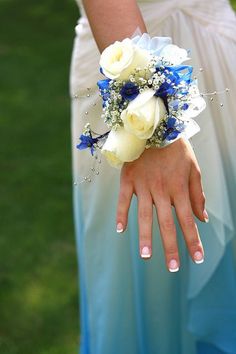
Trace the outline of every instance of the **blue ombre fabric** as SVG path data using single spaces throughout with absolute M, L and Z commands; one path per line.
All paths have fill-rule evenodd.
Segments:
M 172 353 L 181 354 L 236 353 L 236 289 L 235 260 L 232 254 L 232 243 L 229 242 L 221 259 L 213 274 L 199 293 L 194 295 L 188 294 L 189 286 L 189 267 L 192 266 L 197 275 L 207 270 L 210 263 L 212 250 L 207 248 L 205 240 L 213 236 L 211 224 L 198 224 L 205 249 L 205 264 L 197 265 L 193 264 L 187 252 L 181 233 L 178 227 L 178 238 L 180 249 L 181 267 L 178 273 L 169 273 L 165 267 L 164 257 L 159 233 L 156 222 L 154 223 L 153 242 L 153 258 L 147 262 L 139 258 L 136 199 L 132 203 L 127 233 L 118 236 L 115 231 L 115 207 L 116 203 L 114 185 L 118 184 L 117 176 L 113 176 L 113 181 L 106 185 L 108 193 L 104 192 L 102 205 L 97 204 L 98 210 L 96 218 L 85 223 L 82 211 L 84 204 L 79 195 L 79 188 L 75 189 L 74 194 L 77 241 L 80 275 L 80 299 L 81 341 L 80 354 L 99 353 L 165 354 Z M 94 197 L 101 197 L 101 191 L 97 190 Z M 85 237 L 84 227 L 88 230 L 90 236 Z M 110 207 L 110 211 L 107 215 L 106 202 Z M 197 286 L 202 287 L 200 275 Z
M 214 97 L 214 102 L 208 102 L 207 108 L 196 120 L 202 130 L 192 138 L 193 147 L 201 168 L 203 185 L 207 201 L 206 205 L 210 219 L 209 224 L 197 222 L 205 252 L 205 260 L 203 264 L 198 265 L 193 262 L 188 254 L 181 231 L 176 220 L 181 263 L 179 272 L 171 273 L 166 269 L 162 245 L 156 218 L 154 213 L 153 236 L 153 256 L 148 262 L 139 257 L 136 196 L 134 197 L 130 208 L 128 228 L 124 234 L 117 234 L 115 222 L 117 199 L 119 187 L 119 171 L 110 167 L 103 158 L 99 175 L 92 178 L 92 182 L 79 184 L 73 189 L 75 226 L 79 269 L 78 273 L 80 310 L 80 354 L 236 354 L 236 162 L 235 158 L 236 146 L 236 73 L 234 69 L 236 53 L 236 22 L 234 14 L 227 0 L 213 0 L 208 2 L 201 0 L 164 0 L 156 1 L 138 2 L 150 36 L 170 36 L 176 45 L 191 49 L 189 65 L 204 69 L 200 75 L 197 71 L 201 92 L 220 91 L 227 86 L 232 93 Z M 88 116 L 92 129 L 100 134 L 104 133 L 106 128 L 101 119 L 102 103 L 96 84 L 103 76 L 99 72 L 99 53 L 83 9 L 81 8 L 83 15 L 78 22 L 72 60 L 70 88 L 72 97 L 79 97 L 72 100 L 72 129 L 73 181 L 79 181 L 90 173 L 93 160 L 88 150 L 79 151 L 76 147 L 83 129 L 86 117 Z

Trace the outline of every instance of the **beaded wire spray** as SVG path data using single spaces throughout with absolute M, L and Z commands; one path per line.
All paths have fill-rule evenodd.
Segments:
M 74 181 L 72 185 L 77 186 L 85 182 L 92 182 L 92 181 L 94 177 L 99 175 L 100 173 L 100 168 L 102 160 L 101 159 L 101 154 L 99 150 L 95 150 L 95 152 L 91 154 L 93 158 L 93 162 L 89 169 L 88 175 L 80 178 L 78 181 Z M 214 97 L 219 96 L 230 93 L 230 89 L 229 88 L 225 88 L 224 90 L 209 92 L 201 92 L 200 95 L 202 97 L 208 98 L 210 99 L 210 103 L 214 103 L 216 100 L 219 101 L 219 100 L 214 98 Z M 85 91 L 84 89 L 78 91 L 74 94 L 72 96 L 73 99 L 76 100 L 83 98 L 89 98 L 89 100 L 91 96 L 91 92 L 92 88 L 88 87 Z M 101 92 L 99 95 L 93 103 L 92 106 L 96 106 L 98 103 L 102 105 L 101 100 Z M 85 111 L 85 115 L 84 118 L 87 119 L 89 115 L 89 111 Z M 191 137 L 189 140 L 192 146 L 192 147 L 194 151 L 194 145 Z M 224 105 L 222 101 L 220 101 L 219 105 L 222 109 Z M 199 68 L 199 72 L 202 73 L 204 72 L 204 68 Z M 91 131 L 95 136 L 101 135 L 91 130 Z M 194 80 L 196 80 L 198 76 L 193 76 Z M 84 93 L 87 92 L 86 94 Z
M 93 154 L 92 156 L 93 158 L 93 162 L 89 169 L 90 172 L 89 172 L 87 176 L 81 177 L 79 181 L 74 181 L 73 184 L 75 186 L 79 185 L 85 182 L 91 182 L 94 176 L 98 176 L 100 173 L 101 157 L 100 152 L 96 150 Z M 72 99 L 77 100 L 85 98 L 89 98 L 89 100 L 91 96 L 91 92 L 92 88 L 88 87 L 88 88 L 77 91 L 73 96 L 72 94 Z M 99 103 L 97 102 L 101 103 L 101 98 L 97 97 L 95 101 L 93 102 L 92 107 L 94 107 Z M 89 115 L 89 111 L 85 111 L 85 115 L 84 118 L 87 119 Z M 100 135 L 93 131 L 91 132 L 95 135 Z M 84 93 L 87 92 L 86 94 Z

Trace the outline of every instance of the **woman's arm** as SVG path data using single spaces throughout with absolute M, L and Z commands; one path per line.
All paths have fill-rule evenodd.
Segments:
M 136 1 L 134 0 L 121 0 L 117 1 L 113 0 L 83 0 L 83 4 L 92 30 L 95 39 L 98 47 L 101 52 L 109 45 L 115 41 L 124 39 L 124 38 L 132 36 L 132 35 L 138 26 L 142 32 L 147 32 L 143 19 Z
M 136 194 L 138 202 L 139 244 L 141 258 L 150 258 L 152 254 L 152 236 L 153 204 L 155 206 L 165 253 L 167 268 L 171 271 L 178 271 L 180 263 L 175 226 L 171 207 L 174 206 L 190 255 L 195 263 L 203 262 L 204 253 L 197 227 L 193 214 L 201 221 L 209 221 L 205 208 L 205 198 L 202 186 L 200 169 L 193 151 L 189 142 L 182 138 L 162 149 L 154 148 L 145 150 L 138 160 L 129 163 L 125 163 L 121 171 L 120 190 L 117 212 L 117 232 L 123 232 L 127 226 L 128 212 L 132 196 Z M 118 0 L 83 0 L 84 5 L 97 45 L 101 51 L 116 40 L 121 40 L 132 35 L 138 26 L 143 33 L 147 31 L 141 14 L 135 0 Z

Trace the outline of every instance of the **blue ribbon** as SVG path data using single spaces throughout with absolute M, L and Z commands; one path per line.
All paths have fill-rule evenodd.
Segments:
M 183 95 L 187 95 L 188 91 L 175 89 L 172 85 L 177 86 L 182 82 L 184 82 L 189 85 L 192 81 L 192 80 L 191 76 L 193 71 L 193 67 L 192 66 L 184 65 L 180 65 L 178 66 L 166 66 L 162 69 L 158 67 L 157 67 L 156 71 L 165 72 L 165 70 L 168 70 L 171 74 L 166 75 L 168 74 L 165 73 L 166 78 L 170 80 L 170 83 L 164 82 L 156 92 L 155 94 L 157 97 L 161 97 L 163 99 L 168 95 L 172 96 L 177 92 Z

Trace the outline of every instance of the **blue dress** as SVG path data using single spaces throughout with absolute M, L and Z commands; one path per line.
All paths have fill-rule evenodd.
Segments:
M 92 35 L 83 7 L 79 3 L 82 16 L 78 21 L 71 66 L 70 85 L 72 101 L 72 136 L 73 180 L 78 183 L 82 177 L 92 174 L 92 181 L 76 185 L 73 189 L 75 226 L 79 268 L 80 317 L 81 331 L 79 354 L 236 354 L 236 142 L 236 73 L 235 69 L 236 51 L 236 19 L 227 0 L 213 0 L 208 2 L 200 0 L 163 0 L 138 2 L 148 30 L 152 36 L 172 36 L 174 44 L 191 49 L 192 64 L 196 69 L 203 67 L 203 73 L 196 72 L 202 92 L 229 89 L 231 93 L 223 93 L 214 97 L 214 102 L 209 101 L 206 109 L 197 120 L 202 130 L 191 140 L 202 172 L 203 184 L 207 201 L 206 205 L 210 220 L 208 224 L 197 222 L 205 253 L 205 262 L 199 265 L 193 263 L 187 251 L 176 219 L 181 263 L 179 273 L 170 273 L 166 268 L 157 220 L 153 226 L 153 257 L 147 261 L 142 260 L 139 255 L 136 199 L 134 197 L 130 208 L 128 228 L 124 234 L 117 234 L 115 222 L 117 199 L 119 187 L 119 171 L 109 166 L 104 159 L 95 169 L 99 168 L 99 175 L 95 175 L 91 170 L 93 163 L 88 151 L 79 151 L 75 148 L 87 118 L 95 131 L 101 133 L 106 130 L 101 118 L 101 103 L 96 85 L 97 80 L 101 78 L 99 71 L 99 53 Z

